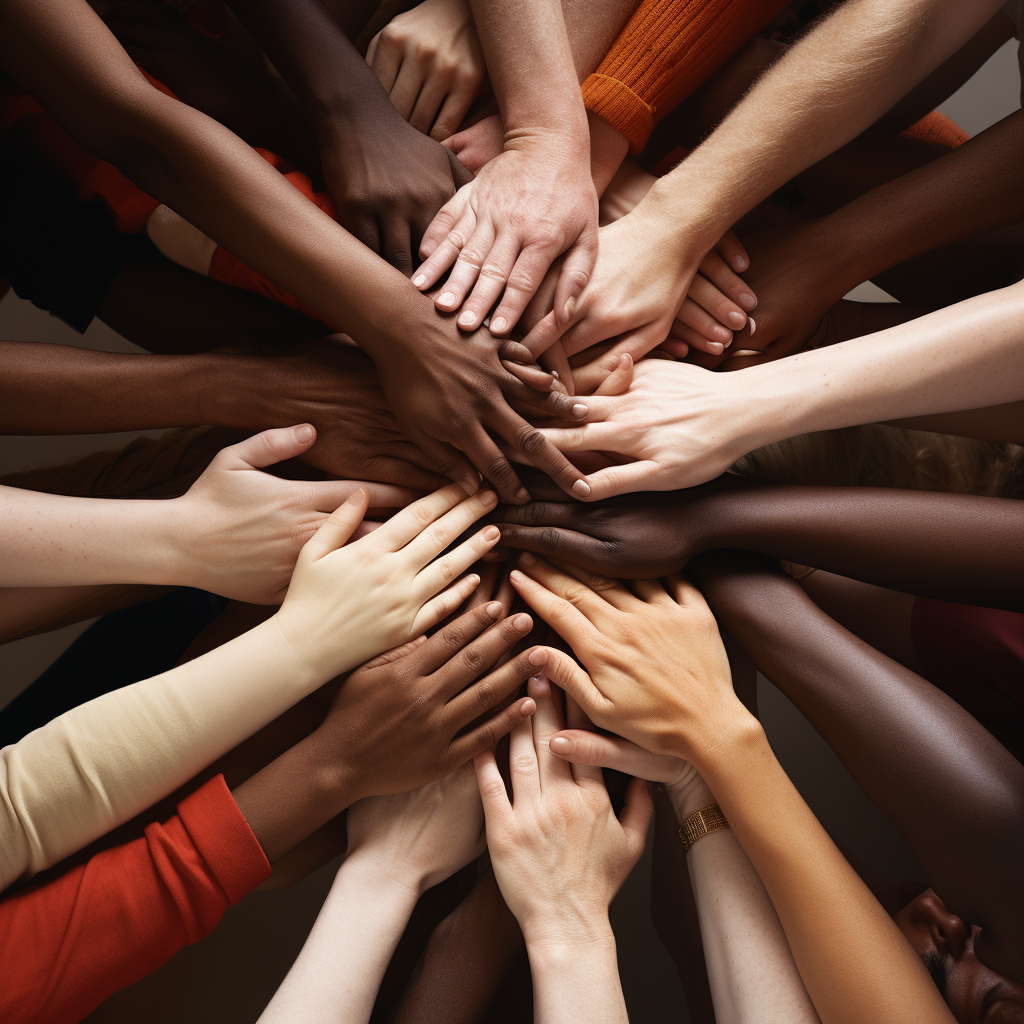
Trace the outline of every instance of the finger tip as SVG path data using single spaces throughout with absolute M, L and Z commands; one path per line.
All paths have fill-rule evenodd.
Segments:
M 520 705 L 520 710 L 521 714 L 527 717 L 531 716 L 536 712 L 537 708 L 536 702 L 531 698 L 527 697 Z

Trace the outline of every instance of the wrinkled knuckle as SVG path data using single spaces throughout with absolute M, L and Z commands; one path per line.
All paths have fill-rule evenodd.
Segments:
M 545 448 L 544 436 L 535 428 L 525 423 L 516 433 L 516 443 L 518 450 L 527 455 L 537 455 Z
M 450 563 L 446 561 L 442 561 L 437 563 L 439 571 L 442 577 L 446 582 L 450 582 L 455 576 L 454 570 Z
M 489 682 L 483 681 L 478 683 L 475 689 L 475 695 L 477 702 L 481 709 L 486 710 L 494 705 L 497 696 L 493 687 Z
M 474 672 L 480 671 L 484 663 L 484 659 L 482 653 L 477 649 L 470 647 L 463 654 L 463 660 L 466 667 Z
M 505 270 L 499 265 L 491 263 L 483 262 L 480 268 L 480 275 L 482 277 L 497 281 L 505 281 Z
M 525 518 L 528 525 L 536 526 L 541 525 L 545 517 L 545 511 L 542 504 L 538 502 L 531 502 L 524 508 Z
M 510 759 L 510 767 L 517 771 L 523 772 L 527 772 L 531 770 L 533 764 L 533 760 L 531 756 L 527 754 L 520 754 Z
M 453 624 L 444 628 L 440 634 L 440 642 L 446 649 L 453 650 L 459 648 L 462 643 L 462 639 L 461 630 Z
M 488 462 L 487 471 L 488 478 L 501 484 L 506 484 L 511 485 L 513 482 L 513 472 L 506 459 L 501 456 L 496 456 Z
M 551 527 L 547 527 L 542 530 L 540 537 L 540 546 L 546 551 L 551 552 L 556 551 L 558 547 L 559 535 L 557 530 Z

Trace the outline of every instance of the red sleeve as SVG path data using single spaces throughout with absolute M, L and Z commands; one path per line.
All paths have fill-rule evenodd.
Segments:
M 78 1022 L 116 991 L 141 979 L 169 960 L 182 946 L 200 941 L 218 924 L 225 911 L 271 874 L 269 863 L 220 774 L 180 803 L 177 817 L 147 826 L 144 838 L 102 852 L 52 882 L 14 894 L 0 904 L 0 962 L 3 966 L 3 983 L 0 989 L 0 1020 L 10 1024 Z

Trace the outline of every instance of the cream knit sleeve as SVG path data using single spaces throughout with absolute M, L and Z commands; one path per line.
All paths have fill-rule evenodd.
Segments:
M 303 698 L 323 682 L 295 664 L 274 640 L 275 622 L 270 620 L 195 660 L 159 675 L 101 696 L 70 711 L 0 752 L 0 890 L 46 869 L 157 802 Z

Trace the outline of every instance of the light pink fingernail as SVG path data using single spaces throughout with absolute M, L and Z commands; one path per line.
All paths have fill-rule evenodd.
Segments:
M 505 331 L 508 325 L 505 317 L 497 317 L 490 322 L 490 330 L 495 333 L 501 333 Z
M 455 301 L 455 297 L 453 293 L 449 292 L 444 292 L 438 297 L 437 302 L 440 305 L 452 305 Z
M 754 318 L 750 317 L 748 318 L 749 324 L 749 333 L 751 337 L 756 331 L 756 324 Z
M 737 311 L 733 311 L 728 314 L 728 317 L 731 323 L 735 328 L 740 329 L 745 325 L 747 318 L 745 314 Z
M 578 480 L 573 484 L 572 489 L 573 493 L 581 497 L 589 496 L 591 489 L 590 485 L 585 480 Z
M 471 327 L 475 324 L 476 316 L 472 311 L 466 311 L 459 316 L 458 321 L 459 325 L 465 327 Z
M 739 303 L 746 308 L 751 310 L 756 307 L 756 299 L 751 293 L 741 293 L 738 298 Z
M 419 288 L 423 287 L 426 283 L 426 278 L 424 274 L 419 274 L 413 278 L 411 283 L 416 287 Z

